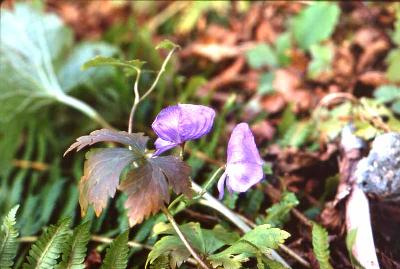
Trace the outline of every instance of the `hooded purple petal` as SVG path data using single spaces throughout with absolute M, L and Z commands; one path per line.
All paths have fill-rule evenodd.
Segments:
M 155 151 L 154 155 L 158 155 L 162 153 L 179 145 L 179 144 L 172 142 L 164 140 L 160 138 L 157 138 L 155 142 L 156 149 L 156 153 Z
M 215 115 L 215 111 L 208 107 L 200 105 L 184 104 L 179 104 L 177 105 L 168 107 L 160 111 L 152 125 L 153 129 L 159 137 L 157 140 L 155 145 L 157 150 L 155 155 L 158 155 L 167 150 L 186 141 L 197 139 L 208 133 L 212 128 Z
M 262 166 L 263 162 L 260 156 L 255 143 L 253 135 L 247 123 L 241 123 L 236 126 L 232 132 L 230 139 L 228 143 L 226 173 L 228 178 L 220 179 L 219 185 L 220 197 L 224 194 L 221 195 L 221 190 L 224 184 L 221 180 L 224 180 L 229 191 L 243 192 L 247 191 L 252 186 L 262 180 L 264 176 Z

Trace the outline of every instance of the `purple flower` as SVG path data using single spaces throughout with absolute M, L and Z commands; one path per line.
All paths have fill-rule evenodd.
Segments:
M 218 181 L 219 199 L 222 199 L 224 192 L 225 181 L 229 192 L 244 192 L 257 183 L 262 180 L 264 176 L 262 166 L 263 162 L 260 156 L 255 143 L 253 135 L 247 123 L 239 123 L 233 130 L 228 143 L 227 156 L 227 163 L 225 172 Z
M 170 149 L 187 141 L 197 139 L 208 133 L 212 128 L 215 115 L 215 111 L 211 108 L 202 105 L 182 104 L 171 106 L 160 111 L 152 125 L 153 129 L 159 138 L 155 142 L 156 150 L 155 155 L 158 155 L 165 151 Z

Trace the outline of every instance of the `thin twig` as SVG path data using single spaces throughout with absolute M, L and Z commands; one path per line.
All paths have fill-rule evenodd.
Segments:
M 141 71 L 138 67 L 136 70 L 137 73 L 134 85 L 134 102 L 130 112 L 129 120 L 128 125 L 128 133 L 132 133 L 133 129 L 133 124 L 135 112 L 139 103 L 140 98 L 138 86 L 141 73 Z
M 192 247 L 185 237 L 175 220 L 171 214 L 168 210 L 168 209 L 164 207 L 162 210 L 165 215 L 173 227 L 179 237 L 185 246 L 193 257 L 203 269 L 210 269 L 204 262 L 198 254 Z
M 148 24 L 147 28 L 148 28 L 150 32 L 154 32 L 157 28 L 170 18 L 189 5 L 190 5 L 190 2 L 181 1 L 176 1 L 178 2 L 173 2 L 170 4 L 163 10 L 151 19 Z

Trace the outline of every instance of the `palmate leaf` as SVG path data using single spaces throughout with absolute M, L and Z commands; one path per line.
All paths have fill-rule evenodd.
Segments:
M 68 148 L 65 154 L 75 149 L 78 151 L 87 146 L 100 142 L 115 142 L 129 146 L 129 148 L 107 148 L 91 150 L 86 156 L 84 171 L 80 184 L 80 201 L 82 213 L 85 213 L 89 204 L 93 205 L 98 216 L 107 203 L 108 197 L 114 197 L 117 187 L 129 196 L 124 206 L 128 209 L 129 224 L 132 226 L 143 221 L 143 219 L 160 210 L 170 200 L 169 189 L 170 185 L 174 192 L 178 194 L 182 193 L 188 196 L 191 195 L 191 187 L 189 179 L 190 167 L 182 161 L 173 156 L 154 157 L 148 158 L 145 154 L 148 138 L 142 134 L 130 134 L 126 132 L 104 129 L 93 131 L 90 135 L 79 137 L 76 142 Z M 125 173 L 123 182 L 118 186 L 121 174 L 126 167 L 130 169 Z
M 73 235 L 65 242 L 63 250 L 62 261 L 55 267 L 58 269 L 83 269 L 86 267 L 83 263 L 85 259 L 86 255 L 87 245 L 90 239 L 90 222 L 85 222 L 74 229 Z
M 291 234 L 277 228 L 272 228 L 269 224 L 264 225 L 260 225 L 247 233 L 236 242 L 226 249 L 221 252 L 209 256 L 208 258 L 214 267 L 221 266 L 225 268 L 240 268 L 239 263 L 245 262 L 251 257 L 257 257 L 258 263 L 262 263 L 261 259 L 266 259 L 262 257 L 262 253 L 269 253 L 270 249 L 275 249 L 287 239 Z
M 313 250 L 316 257 L 319 263 L 320 267 L 320 269 L 333 269 L 333 268 L 329 262 L 329 255 L 330 257 L 329 248 L 328 234 L 327 232 L 323 227 L 315 223 L 313 224 L 312 233 L 312 240 Z
M 102 149 L 93 149 L 86 153 L 86 160 L 84 166 L 84 173 L 79 184 L 79 189 L 80 193 L 79 200 L 81 207 L 82 215 L 85 215 L 89 204 L 93 204 L 96 215 L 99 216 L 102 211 L 106 206 L 109 197 L 113 198 L 119 184 L 120 175 L 125 167 L 130 163 L 142 157 L 134 154 L 131 150 L 124 148 L 104 148 Z
M 119 235 L 116 239 L 114 239 L 110 246 L 106 251 L 106 255 L 103 263 L 101 267 L 101 269 L 124 269 L 127 267 L 128 259 L 128 244 L 129 230 L 128 230 L 123 233 Z
M 157 212 L 163 207 L 165 203 L 169 203 L 170 198 L 168 186 L 172 186 L 173 191 L 178 194 L 183 193 L 189 196 L 191 195 L 190 188 L 190 182 L 188 178 L 190 174 L 190 167 L 179 159 L 173 156 L 167 156 L 163 157 L 157 157 L 149 159 L 139 167 L 128 172 L 124 180 L 118 188 L 129 195 L 125 205 L 128 210 L 129 223 L 132 226 L 143 221 L 143 219 Z
M 70 219 L 66 219 L 62 220 L 56 225 L 52 225 L 44 231 L 35 244 L 31 248 L 27 257 L 27 262 L 23 266 L 24 269 L 49 269 L 54 268 L 60 255 L 62 251 L 62 246 L 65 242 L 67 238 L 70 224 Z
M 225 230 L 222 226 L 217 225 L 211 230 L 201 228 L 199 223 L 190 222 L 186 224 L 180 225 L 180 229 L 192 246 L 200 255 L 205 256 L 213 253 L 222 247 L 233 243 L 239 239 L 238 234 Z M 165 234 L 166 236 L 162 237 L 154 246 L 147 259 L 147 263 L 151 264 L 156 263 L 159 258 L 167 258 L 171 267 L 173 268 L 178 267 L 191 256 L 191 255 L 170 224 L 159 223 L 154 228 L 154 234 L 158 235 Z
M 16 224 L 16 220 L 15 216 L 19 207 L 18 205 L 13 207 L 4 219 L 1 227 L 0 236 L 0 267 L 5 269 L 12 268 L 17 251 L 18 244 L 17 243 L 17 238 L 19 234 L 15 226 Z

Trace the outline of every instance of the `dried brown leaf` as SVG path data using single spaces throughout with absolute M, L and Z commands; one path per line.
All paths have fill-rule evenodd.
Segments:
M 109 197 L 114 197 L 118 185 L 121 172 L 128 164 L 141 157 L 140 155 L 134 155 L 131 150 L 123 148 L 104 148 L 102 149 L 93 149 L 86 154 L 86 159 L 84 166 L 84 173 L 81 179 L 79 186 L 80 193 L 79 200 L 81 206 L 82 216 L 86 213 L 89 204 L 93 205 L 96 215 L 100 215 L 101 211 L 105 208 Z

